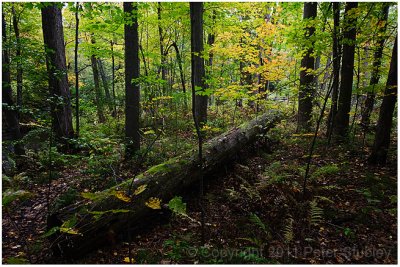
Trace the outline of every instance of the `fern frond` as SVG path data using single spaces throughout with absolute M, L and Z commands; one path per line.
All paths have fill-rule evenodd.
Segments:
M 285 241 L 286 242 L 288 243 L 292 241 L 294 237 L 293 224 L 294 221 L 292 217 L 289 215 L 287 219 L 285 221 L 285 225 L 283 230 L 283 234 Z
M 316 199 L 313 199 L 310 203 L 309 217 L 309 221 L 310 225 L 316 225 L 320 223 L 322 221 L 323 217 L 323 209 L 319 207 Z
M 263 222 L 262 221 L 256 214 L 252 213 L 251 212 L 249 220 L 260 228 L 267 236 L 268 238 L 270 235 L 269 227 Z

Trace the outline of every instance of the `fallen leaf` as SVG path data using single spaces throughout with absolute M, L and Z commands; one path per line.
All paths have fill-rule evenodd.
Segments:
M 150 197 L 146 203 L 145 201 L 145 205 L 149 207 L 149 208 L 156 209 L 161 209 L 161 200 L 159 198 L 155 198 L 151 197 L 151 199 Z
M 125 195 L 125 193 L 121 191 L 117 191 L 116 193 L 115 191 L 115 197 L 116 197 L 121 200 L 125 202 L 131 202 L 131 198 L 129 196 Z

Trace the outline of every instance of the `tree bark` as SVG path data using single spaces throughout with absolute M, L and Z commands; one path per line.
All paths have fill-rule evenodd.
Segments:
M 109 86 L 106 74 L 104 68 L 103 63 L 101 59 L 97 59 L 99 70 L 100 76 L 102 81 L 105 94 L 105 99 L 110 111 L 112 112 L 113 108 L 111 97 L 109 89 Z
M 80 7 L 79 2 L 76 3 L 75 18 L 76 23 L 75 28 L 75 45 L 74 58 L 75 64 L 74 68 L 75 76 L 75 106 L 76 126 L 76 136 L 79 137 L 80 127 L 80 114 L 79 109 L 80 111 L 79 104 L 79 78 L 78 61 L 78 57 L 79 37 L 79 9 Z
M 53 3 L 41 9 L 43 34 L 46 56 L 46 62 L 48 74 L 50 96 L 52 100 L 51 107 L 51 111 L 53 119 L 53 128 L 58 138 L 72 138 L 74 134 L 72 122 L 72 117 L 71 98 L 68 84 L 65 51 L 61 9 L 58 7 L 58 3 Z
M 140 89 L 138 81 L 131 81 L 134 79 L 138 79 L 140 74 L 139 47 L 138 22 L 137 17 L 137 4 L 125 2 L 123 4 L 125 14 L 129 14 L 133 23 L 124 24 L 125 44 L 125 96 L 126 100 L 125 107 L 125 133 L 127 144 L 127 148 L 126 152 L 128 157 L 140 149 L 139 117 L 140 111 L 139 100 L 140 102 Z
M 335 117 L 335 125 L 333 129 L 337 137 L 343 138 L 347 137 L 348 133 L 349 123 L 350 117 L 349 113 L 351 109 L 351 101 L 353 80 L 354 62 L 355 51 L 356 31 L 356 23 L 357 19 L 353 16 L 348 17 L 350 12 L 351 14 L 351 10 L 358 7 L 358 2 L 347 2 L 345 9 L 345 19 L 344 17 L 345 28 L 343 36 L 344 38 L 342 63 L 341 74 L 341 81 L 339 93 L 338 105 L 338 109 L 337 113 Z
M 372 164 L 386 164 L 388 150 L 390 143 L 390 134 L 392 126 L 393 114 L 395 108 L 397 97 L 397 35 L 396 40 L 393 49 L 389 72 L 385 90 L 382 104 L 380 110 L 377 128 L 373 147 L 372 152 L 369 158 L 369 162 Z
M 207 40 L 207 44 L 210 48 L 210 50 L 208 56 L 209 56 L 207 64 L 208 70 L 207 76 L 209 80 L 212 76 L 212 70 L 214 54 L 212 50 L 212 47 L 215 42 L 215 37 L 214 28 L 215 24 L 216 16 L 215 10 L 213 10 L 212 19 L 212 25 L 210 31 L 212 31 L 208 33 Z M 209 104 L 210 106 L 213 104 L 214 100 L 214 96 L 212 95 L 210 95 L 209 100 Z M 205 89 L 210 88 L 210 84 L 209 83 L 205 83 Z
M 2 50 L 2 101 L 3 107 L 2 111 L 3 115 L 2 124 L 3 140 L 18 140 L 22 137 L 21 135 L 19 121 L 12 95 L 11 81 L 10 68 L 10 58 L 5 44 L 7 43 L 6 22 L 4 16 L 4 9 L 2 15 L 2 39 L 3 43 Z
M 113 103 L 113 109 L 112 116 L 115 117 L 116 117 L 117 113 L 116 106 L 116 101 L 115 84 L 115 63 L 114 48 L 114 44 L 113 40 L 110 41 L 111 49 L 112 67 L 112 85 Z
M 100 123 L 105 123 L 106 119 L 104 115 L 103 104 L 103 95 L 100 88 L 100 82 L 99 73 L 96 54 L 92 53 L 91 58 L 91 64 L 93 75 L 95 94 L 95 103 L 97 107 L 97 112 L 98 118 Z M 91 33 L 91 41 L 92 45 L 95 45 L 96 43 L 94 36 Z M 94 50 L 94 47 L 91 48 Z
M 21 44 L 19 27 L 18 24 L 18 20 L 14 5 L 13 3 L 12 8 L 13 26 L 15 34 L 16 40 L 16 47 L 17 67 L 17 97 L 16 102 L 19 109 L 22 107 L 22 99 L 23 79 L 23 70 L 21 62 L 22 62 Z
M 300 80 L 299 97 L 298 116 L 298 120 L 297 131 L 310 131 L 311 129 L 312 101 L 315 89 L 313 82 L 313 75 L 307 72 L 314 69 L 314 63 L 313 50 L 314 41 L 311 45 L 307 50 L 301 62 Z M 317 14 L 317 2 L 304 2 L 304 8 L 303 19 L 306 20 L 314 19 Z M 308 40 L 313 35 L 315 31 L 315 27 L 311 26 L 312 27 L 306 27 L 306 31 L 305 36 Z
M 160 211 L 151 209 L 144 204 L 151 197 L 159 198 L 164 205 L 173 197 L 194 184 L 199 180 L 199 159 L 196 151 L 192 150 L 180 156 L 171 159 L 159 165 L 153 167 L 139 175 L 116 186 L 95 194 L 98 200 L 69 206 L 53 215 L 54 221 L 61 223 L 74 216 L 80 219 L 74 227 L 81 235 L 60 235 L 53 240 L 53 246 L 55 250 L 61 249 L 64 255 L 71 257 L 79 257 L 85 253 L 109 242 L 108 236 L 111 232 L 114 236 L 124 233 L 128 228 L 131 233 L 139 232 L 139 223 L 146 225 L 154 219 L 154 215 L 158 216 Z M 264 134 L 279 121 L 280 115 L 272 112 L 263 115 L 237 128 L 231 130 L 213 139 L 205 145 L 203 174 L 209 174 L 218 170 L 222 165 L 234 160 L 238 152 L 249 147 L 259 136 Z M 130 210 L 126 213 L 108 213 L 96 221 L 93 217 L 93 212 L 100 211 L 122 210 L 120 209 Z M 120 192 L 133 199 L 129 202 L 125 202 L 115 197 L 116 192 Z M 146 185 L 146 190 L 137 195 L 133 193 L 138 187 Z M 50 224 L 50 228 L 57 225 Z M 91 214 L 86 211 L 91 211 Z
M 159 36 L 160 49 L 161 63 L 160 61 L 161 67 L 161 79 L 162 79 L 164 83 L 162 85 L 162 91 L 164 96 L 166 95 L 166 91 L 167 87 L 166 82 L 167 84 L 166 76 L 167 72 L 166 67 L 166 54 L 164 50 L 164 39 L 163 30 L 161 26 L 162 20 L 161 11 L 162 7 L 161 6 L 161 2 L 158 2 L 157 5 L 158 26 Z
M 187 90 L 186 89 L 186 85 L 185 80 L 183 67 L 181 55 L 177 45 L 175 41 L 172 45 L 173 46 L 175 50 L 178 63 L 179 70 L 180 72 L 180 76 L 182 87 L 182 91 L 184 94 L 184 105 L 185 113 L 187 110 L 187 99 L 186 94 Z
M 376 92 L 375 94 L 375 87 L 378 83 L 380 79 L 380 69 L 384 47 L 384 43 L 386 39 L 385 33 L 386 31 L 389 9 L 389 3 L 382 3 L 382 8 L 381 15 L 378 22 L 378 27 L 382 27 L 378 31 L 378 40 L 376 46 L 376 50 L 374 54 L 373 69 L 371 75 L 370 86 L 372 86 L 372 91 L 367 93 L 367 97 L 364 104 L 364 108 L 362 112 L 362 116 L 361 123 L 364 127 L 368 128 L 370 121 L 370 116 L 374 106 Z
M 334 23 L 333 34 L 332 39 L 333 37 L 332 55 L 333 73 L 332 96 L 332 100 L 330 112 L 328 116 L 327 129 L 328 143 L 330 143 L 331 138 L 334 125 L 334 119 L 336 115 L 337 111 L 337 106 L 340 77 L 339 78 L 340 72 L 341 57 L 340 32 L 340 2 L 333 2 L 333 11 Z
M 190 5 L 191 31 L 191 46 L 192 76 L 192 86 L 195 91 L 195 117 L 199 125 L 206 123 L 207 119 L 207 110 L 208 96 L 203 94 L 205 90 L 204 81 L 205 74 L 204 61 L 202 55 L 204 51 L 203 38 L 203 2 L 191 2 Z

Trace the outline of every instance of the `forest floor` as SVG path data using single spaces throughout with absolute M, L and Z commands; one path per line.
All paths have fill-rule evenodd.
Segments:
M 203 206 L 205 210 L 205 245 L 201 246 L 200 210 L 197 189 L 188 190 L 182 197 L 187 206 L 187 217 L 172 215 L 170 219 L 135 236 L 129 243 L 127 237 L 122 242 L 98 249 L 79 260 L 52 258 L 46 242 L 40 237 L 45 231 L 47 185 L 32 185 L 31 191 L 37 192 L 35 197 L 23 203 L 18 211 L 8 215 L 3 213 L 3 262 L 30 256 L 31 263 L 50 263 L 111 264 L 132 262 L 152 264 L 159 263 L 328 263 L 380 263 L 397 264 L 397 150 L 391 151 L 388 165 L 384 167 L 369 166 L 365 160 L 369 150 L 356 141 L 352 144 L 327 146 L 323 136 L 317 144 L 312 163 L 311 174 L 307 187 L 307 192 L 303 200 L 302 187 L 307 154 L 312 137 L 308 135 L 296 135 L 284 130 L 284 122 L 271 132 L 269 141 L 259 142 L 230 165 L 222 166 L 220 172 L 206 178 Z M 83 191 L 89 182 L 81 170 L 68 168 L 62 171 L 61 178 L 53 181 L 50 201 L 70 187 L 74 187 Z M 29 246 L 30 255 L 26 254 L 26 245 Z

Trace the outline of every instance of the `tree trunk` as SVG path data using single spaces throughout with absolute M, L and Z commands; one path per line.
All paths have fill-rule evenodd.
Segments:
M 75 18 L 76 23 L 75 28 L 75 45 L 74 58 L 75 64 L 74 68 L 75 76 L 75 106 L 76 126 L 76 136 L 79 137 L 80 127 L 80 114 L 79 109 L 80 111 L 79 104 L 79 78 L 78 61 L 78 57 L 79 37 L 79 9 L 80 7 L 79 2 L 76 3 Z
M 364 108 L 362 112 L 362 117 L 361 124 L 366 128 L 368 128 L 370 121 L 370 116 L 373 109 L 375 98 L 375 87 L 378 83 L 380 78 L 380 69 L 384 47 L 384 43 L 386 39 L 385 32 L 386 32 L 387 22 L 389 10 L 389 3 L 382 3 L 383 7 L 382 8 L 381 15 L 378 22 L 378 27 L 382 27 L 378 31 L 378 40 L 375 48 L 376 50 L 374 54 L 373 69 L 371 75 L 370 86 L 372 86 L 372 91 L 367 92 L 367 97 L 364 104 Z
M 328 116 L 327 129 L 328 143 L 330 143 L 332 133 L 334 125 L 334 119 L 337 113 L 337 106 L 340 74 L 341 55 L 340 34 L 340 2 L 333 2 L 333 16 L 334 18 L 333 39 L 332 55 L 333 59 L 333 73 L 332 96 L 332 100 L 330 112 Z
M 352 83 L 353 85 L 354 58 L 355 52 L 356 30 L 356 21 L 357 19 L 353 16 L 349 17 L 349 13 L 351 13 L 351 10 L 358 7 L 358 2 L 347 2 L 345 9 L 345 19 L 344 17 L 345 28 L 343 36 L 344 38 L 342 62 L 341 75 L 341 80 L 339 94 L 338 105 L 338 109 L 337 113 L 335 117 L 335 125 L 333 129 L 337 136 L 343 138 L 347 136 L 348 132 L 350 116 L 349 113 L 351 109 Z
M 125 107 L 125 133 L 127 144 L 127 148 L 126 152 L 128 157 L 140 149 L 139 117 L 140 111 L 139 100 L 140 102 L 140 89 L 138 81 L 131 81 L 134 79 L 138 79 L 140 74 L 139 48 L 138 27 L 137 12 L 138 8 L 136 3 L 132 3 L 124 2 L 123 5 L 125 13 L 132 14 L 132 23 L 126 24 L 124 26 L 125 42 L 125 96 L 126 100 Z
M 91 64 L 93 75 L 94 82 L 95 96 L 95 103 L 97 107 L 97 112 L 98 118 L 100 123 L 105 123 L 106 119 L 104 115 L 103 104 L 103 96 L 100 87 L 100 82 L 99 73 L 96 55 L 92 52 L 91 59 Z M 91 33 L 91 41 L 92 45 L 95 45 L 96 43 L 94 36 Z M 94 47 L 92 47 L 92 48 L 94 52 Z
M 209 54 L 209 58 L 207 63 L 208 69 L 208 71 L 207 76 L 209 80 L 212 76 L 212 70 L 214 54 L 212 50 L 212 47 L 215 42 L 215 33 L 212 31 L 214 31 L 216 15 L 215 10 L 213 10 L 212 19 L 212 25 L 210 31 L 212 32 L 208 33 L 207 39 L 207 43 L 210 48 Z M 214 96 L 212 95 L 210 95 L 209 100 L 209 104 L 210 106 L 213 104 L 214 100 Z M 205 89 L 210 88 L 210 85 L 207 83 L 205 83 Z
M 191 55 L 192 65 L 192 86 L 195 91 L 195 116 L 199 125 L 206 123 L 207 119 L 207 110 L 208 96 L 203 94 L 205 90 L 204 81 L 205 75 L 204 60 L 202 54 L 204 49 L 203 40 L 203 3 L 199 2 L 192 3 L 191 1 L 190 6 L 191 30 L 191 49 L 192 57 Z
M 396 40 L 393 49 L 389 72 L 385 90 L 384 95 L 383 101 L 381 106 L 380 111 L 376 133 L 373 147 L 372 152 L 369 158 L 369 162 L 373 164 L 386 164 L 388 150 L 390 143 L 390 135 L 392 124 L 393 114 L 397 98 L 397 35 Z
M 314 65 L 313 48 L 314 42 L 312 42 L 311 47 L 308 47 L 306 52 L 301 62 L 300 80 L 299 97 L 298 116 L 298 120 L 297 131 L 310 131 L 311 129 L 312 101 L 315 89 L 313 82 L 313 75 L 306 72 L 314 69 Z M 303 20 L 311 20 L 315 18 L 317 14 L 317 2 L 305 2 L 304 5 L 304 9 Z M 311 38 L 315 31 L 315 27 L 306 27 L 305 37 L 308 39 Z
M 162 85 L 162 92 L 165 97 L 166 93 L 166 87 L 167 89 L 166 81 L 167 83 L 166 76 L 167 72 L 166 67 L 166 54 L 164 50 L 164 40 L 163 31 L 161 25 L 162 21 L 161 12 L 161 2 L 158 2 L 157 5 L 158 26 L 159 36 L 160 50 L 161 62 L 161 79 L 162 79 L 164 83 Z
M 115 237 L 128 229 L 132 234 L 139 231 L 139 224 L 146 225 L 154 219 L 154 215 L 158 216 L 160 212 L 147 207 L 144 203 L 152 197 L 160 199 L 162 204 L 167 203 L 170 199 L 189 187 L 194 185 L 199 179 L 199 159 L 196 151 L 192 150 L 180 156 L 171 159 L 159 165 L 152 167 L 145 172 L 112 188 L 95 194 L 93 202 L 79 202 L 75 205 L 67 207 L 53 215 L 54 221 L 59 221 L 58 227 L 63 222 L 75 216 L 80 219 L 74 227 L 81 235 L 59 235 L 52 244 L 55 250 L 61 249 L 64 255 L 71 257 L 79 257 L 85 253 L 109 242 L 110 232 Z M 213 139 L 205 145 L 203 174 L 210 174 L 216 171 L 225 164 L 235 159 L 237 153 L 249 147 L 259 136 L 264 134 L 280 120 L 279 114 L 271 112 L 263 115 L 239 127 L 231 130 Z M 124 202 L 114 196 L 122 193 L 126 196 L 129 202 Z M 146 186 L 146 190 L 139 194 L 131 193 L 136 191 L 139 186 Z M 97 220 L 92 216 L 105 211 L 110 211 Z M 125 213 L 111 213 L 112 210 L 130 210 Z M 58 225 L 49 224 L 50 228 Z
M 116 117 L 117 113 L 116 106 L 116 101 L 115 84 L 115 64 L 114 47 L 114 43 L 112 39 L 110 43 L 111 47 L 111 51 L 112 65 L 112 85 L 113 103 L 113 109 L 112 116 L 115 117 Z
M 183 67 L 182 60 L 178 47 L 175 41 L 172 45 L 173 46 L 175 50 L 178 63 L 180 73 L 180 77 L 182 86 L 182 91 L 184 94 L 184 105 L 185 113 L 187 110 L 187 98 L 186 94 L 187 90 L 186 89 L 186 85 L 185 80 Z
M 23 78 L 23 71 L 21 61 L 22 63 L 21 43 L 20 38 L 20 34 L 17 15 L 14 7 L 15 3 L 14 5 L 13 3 L 12 8 L 13 26 L 15 34 L 16 40 L 16 47 L 17 67 L 17 98 L 16 102 L 19 109 L 23 108 L 22 107 L 22 98 Z
M 101 79 L 103 84 L 105 95 L 105 99 L 110 111 L 112 112 L 113 108 L 111 97 L 109 89 L 109 86 L 106 74 L 104 69 L 102 60 L 100 59 L 97 60 L 98 63 L 99 71 Z
M 18 116 L 16 110 L 12 96 L 11 80 L 10 69 L 10 58 L 5 44 L 7 43 L 6 26 L 6 22 L 4 16 L 4 11 L 3 9 L 2 18 L 2 38 L 3 42 L 2 51 L 2 101 L 3 107 L 2 111 L 3 115 L 2 124 L 3 140 L 18 140 L 22 137 L 20 132 L 20 128 Z
M 51 106 L 51 111 L 53 119 L 53 128 L 58 138 L 72 138 L 74 134 L 72 122 L 72 117 L 71 98 L 68 84 L 65 51 L 61 9 L 59 8 L 57 3 L 53 3 L 41 9 L 43 34 L 46 56 L 46 60 L 49 82 L 49 90 L 52 101 Z

